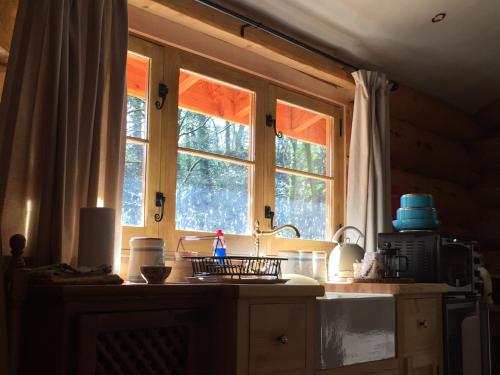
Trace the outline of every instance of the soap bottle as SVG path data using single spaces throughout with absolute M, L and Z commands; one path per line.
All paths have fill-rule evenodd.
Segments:
M 217 238 L 214 240 L 213 244 L 214 252 L 214 256 L 226 256 L 226 246 L 223 231 L 219 229 L 216 234 Z

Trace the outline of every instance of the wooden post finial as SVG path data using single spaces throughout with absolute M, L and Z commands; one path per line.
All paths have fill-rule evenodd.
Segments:
M 8 267 L 10 270 L 20 268 L 25 268 L 26 266 L 24 259 L 22 256 L 26 245 L 26 238 L 20 234 L 16 234 L 11 237 L 9 242 L 11 249 L 11 254 L 12 256 Z

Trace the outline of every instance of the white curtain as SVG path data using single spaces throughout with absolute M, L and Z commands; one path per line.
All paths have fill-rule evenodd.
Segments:
M 390 135 L 389 112 L 389 84 L 384 73 L 361 70 L 353 73 L 354 80 L 356 84 L 348 172 L 347 205 L 346 224 L 355 226 L 365 234 L 360 244 L 367 251 L 377 251 L 377 233 L 391 231 L 390 181 Z
M 124 153 L 125 92 L 126 88 L 125 76 L 128 38 L 127 0 L 20 0 L 0 109 L 0 238 L 4 253 L 8 253 L 8 239 L 12 234 L 21 233 L 27 237 L 27 254 L 38 264 L 61 262 L 74 263 L 77 253 L 79 208 L 103 206 L 116 208 L 117 228 L 120 220 Z

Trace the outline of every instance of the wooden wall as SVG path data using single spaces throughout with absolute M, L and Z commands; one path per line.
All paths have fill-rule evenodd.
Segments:
M 500 100 L 479 110 L 476 117 L 478 123 L 485 133 L 484 137 L 472 143 L 470 147 L 470 153 L 474 161 L 476 172 L 478 175 L 473 191 L 473 199 L 477 202 L 479 209 L 475 229 L 483 248 L 487 265 L 490 272 L 500 275 Z
M 10 49 L 12 35 L 17 8 L 18 0 L 0 0 L 0 98 L 2 93 L 6 70 L 7 60 L 7 53 Z
M 468 151 L 467 144 L 481 136 L 481 131 L 473 118 L 436 99 L 403 86 L 391 94 L 390 102 L 391 126 L 391 149 L 393 212 L 399 207 L 399 195 L 406 193 L 429 193 L 434 196 L 437 208 L 443 222 L 442 231 L 457 234 L 475 236 L 474 227 L 478 206 L 471 197 L 471 189 L 478 176 L 473 167 L 474 163 Z

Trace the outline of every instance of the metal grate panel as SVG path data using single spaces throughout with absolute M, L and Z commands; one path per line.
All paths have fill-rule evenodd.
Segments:
M 186 375 L 188 371 L 187 357 L 188 353 L 188 326 L 173 326 L 170 327 L 126 330 L 100 333 L 97 337 L 97 359 L 96 374 L 103 375 L 139 374 L 144 375 Z

